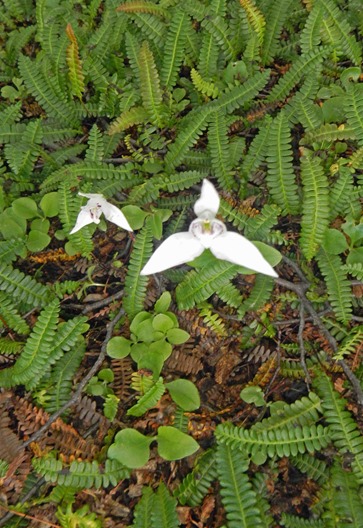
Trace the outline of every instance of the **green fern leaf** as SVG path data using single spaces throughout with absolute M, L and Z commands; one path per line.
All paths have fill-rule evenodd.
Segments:
M 166 24 L 154 15 L 146 13 L 134 13 L 132 17 L 135 23 L 139 28 L 144 35 L 144 38 L 152 41 L 157 49 L 161 49 L 163 45 L 164 40 L 166 32 Z
M 266 27 L 266 22 L 265 18 L 262 13 L 252 1 L 253 0 L 240 0 L 240 4 L 245 11 L 247 16 L 247 19 L 254 32 L 255 32 L 258 38 L 259 44 L 261 45 L 263 41 Z M 269 21 L 270 26 L 270 18 Z
M 215 450 L 209 449 L 196 459 L 192 472 L 187 475 L 177 488 L 174 493 L 179 502 L 183 505 L 187 504 L 193 507 L 199 505 L 207 494 L 212 481 L 216 479 L 217 474 L 216 465 L 216 459 Z
M 358 263 L 354 264 L 347 264 L 343 266 L 343 270 L 350 274 L 358 279 L 358 280 L 363 281 L 363 264 L 361 263 Z
M 207 105 L 203 107 L 199 107 L 192 111 L 183 118 L 181 118 L 179 131 L 174 143 L 169 147 L 169 151 L 165 157 L 165 161 L 167 169 L 170 172 L 182 161 L 184 156 L 191 146 L 196 142 L 207 126 L 207 120 L 211 110 Z
M 24 249 L 24 241 L 20 237 L 15 239 L 7 240 L 0 241 L 0 262 L 4 264 L 9 264 L 13 261 L 17 259 L 18 254 Z
M 265 85 L 269 76 L 269 72 L 268 70 L 264 72 L 258 72 L 242 84 L 236 86 L 222 94 L 211 103 L 212 109 L 222 110 L 227 113 L 229 113 L 242 106 L 254 98 L 257 94 Z
M 227 336 L 227 330 L 225 324 L 221 318 L 217 313 L 213 313 L 213 308 L 209 303 L 203 302 L 198 307 L 199 311 L 199 315 L 203 318 L 204 323 L 217 335 L 222 336 Z
M 52 351 L 60 307 L 58 300 L 54 300 L 48 305 L 46 309 L 41 312 L 31 334 L 28 339 L 21 355 L 14 365 L 13 370 L 13 374 L 14 382 L 18 384 L 23 384 L 29 389 L 34 388 L 42 376 L 49 357 Z
M 204 95 L 213 99 L 219 95 L 219 88 L 213 82 L 209 82 L 203 79 L 201 75 L 196 69 L 192 68 L 190 73 L 193 84 L 198 92 Z
M 283 512 L 281 516 L 281 525 L 287 528 L 324 528 L 324 521 L 320 520 L 314 520 L 306 519 L 287 514 Z
M 207 174 L 202 174 L 204 173 L 197 171 L 193 170 L 191 171 L 183 171 L 173 174 L 167 178 L 167 190 L 171 193 L 180 191 L 188 188 L 201 182 L 203 178 L 205 178 Z
M 238 267 L 226 261 L 218 261 L 211 265 L 201 270 L 189 272 L 184 280 L 176 287 L 176 297 L 179 309 L 183 310 L 187 310 L 209 298 L 217 289 L 221 287 L 234 277 L 238 271 Z
M 140 273 L 147 260 L 151 256 L 152 250 L 152 236 L 150 227 L 146 224 L 136 236 L 128 267 L 124 285 L 125 295 L 123 306 L 129 317 L 132 318 L 143 309 L 144 299 L 146 294 L 147 284 L 149 279 L 145 276 L 141 276 Z
M 236 286 L 229 281 L 225 284 L 224 284 L 216 289 L 217 294 L 223 302 L 224 302 L 229 306 L 236 308 L 240 307 L 243 301 L 241 293 Z
M 340 167 L 336 182 L 331 186 L 329 194 L 330 216 L 330 220 L 334 219 L 339 215 L 346 215 L 349 211 L 349 204 L 351 201 L 354 191 L 353 183 L 354 177 L 351 171 L 346 167 Z
M 31 60 L 27 57 L 21 55 L 19 59 L 19 69 L 22 77 L 28 89 L 47 113 L 62 122 L 72 123 L 76 120 L 74 106 L 64 100 L 64 98 L 59 98 L 58 94 L 51 88 L 36 62 Z
M 160 76 L 162 85 L 170 90 L 175 85 L 180 67 L 183 61 L 187 34 L 187 27 L 189 22 L 187 14 L 181 10 L 175 10 L 172 15 L 172 19 L 165 39 L 164 50 L 164 57 Z
M 104 156 L 104 149 L 103 136 L 100 130 L 96 124 L 94 124 L 91 129 L 89 134 L 88 143 L 88 148 L 85 155 L 85 160 L 90 163 L 95 162 L 101 162 Z
M 323 11 L 329 17 L 327 21 L 328 25 L 332 27 L 334 32 L 334 39 L 330 44 L 339 50 L 340 49 L 355 65 L 360 66 L 362 58 L 360 45 L 352 35 L 352 29 L 349 24 L 346 17 L 335 4 L 332 0 L 318 0 L 317 4 L 322 7 Z
M 133 406 L 127 411 L 127 415 L 136 416 L 141 416 L 147 412 L 150 409 L 155 406 L 162 396 L 166 389 L 161 377 L 157 382 L 141 396 L 137 403 Z
M 160 86 L 160 79 L 156 67 L 153 54 L 149 47 L 147 42 L 144 42 L 140 49 L 139 56 L 139 61 L 140 67 L 139 71 L 140 85 L 140 90 L 144 107 L 148 113 L 150 119 L 153 124 L 161 128 L 163 121 L 161 112 L 162 98 L 162 94 Z
M 241 171 L 243 175 L 246 179 L 250 179 L 258 168 L 262 162 L 265 158 L 266 152 L 266 147 L 268 140 L 269 131 L 272 123 L 270 116 L 266 116 L 263 121 L 257 134 L 252 141 L 249 147 L 247 154 L 245 155 L 241 165 Z
M 348 124 L 353 130 L 358 141 L 359 145 L 363 145 L 363 85 L 357 84 L 358 85 L 349 86 L 347 90 L 347 96 L 345 99 L 345 110 L 347 117 Z
M 336 511 L 336 526 L 359 526 L 362 524 L 363 512 L 363 504 L 359 495 L 360 493 L 360 487 L 353 473 L 349 472 L 336 463 L 335 463 L 331 470 L 331 478 L 334 489 L 333 494 L 334 508 Z
M 22 349 L 24 345 L 24 343 L 23 342 L 15 341 L 9 338 L 0 337 L 0 354 L 9 355 L 14 355 L 19 354 L 19 353 Z M 12 369 L 8 369 L 9 371 Z M 3 373 L 5 370 L 4 368 Z M 11 385 L 10 383 L 9 386 Z
M 4 264 L 0 264 L 0 291 L 3 291 L 13 298 L 17 303 L 22 302 L 32 307 L 45 307 L 54 296 L 50 290 L 45 286 L 43 284 L 39 283 L 29 276 L 13 268 L 9 265 Z
M 354 456 L 352 463 L 352 468 L 358 479 L 361 484 L 363 483 L 363 437 L 360 432 L 358 427 L 350 412 L 346 410 L 346 400 L 340 396 L 338 392 L 334 390 L 333 386 L 328 376 L 324 372 L 321 372 L 314 378 L 313 383 L 317 391 L 321 398 L 324 418 L 329 426 L 332 441 L 338 450 L 342 453 L 349 453 Z
M 222 501 L 225 508 L 229 528 L 240 528 L 263 527 L 261 516 L 257 504 L 257 497 L 248 478 L 247 471 L 249 464 L 247 457 L 238 450 L 228 445 L 218 444 L 216 455 L 218 477 L 221 487 L 221 491 Z
M 30 330 L 27 324 L 24 320 L 22 316 L 19 314 L 15 304 L 5 293 L 0 291 L 0 310 L 1 322 L 14 331 L 21 335 L 29 335 Z
M 250 454 L 255 463 L 260 463 L 265 461 L 267 457 L 297 455 L 298 453 L 313 452 L 327 446 L 330 440 L 329 432 L 327 428 L 315 424 L 302 426 L 296 426 L 292 428 L 284 426 L 278 428 L 259 431 L 233 427 L 229 424 L 225 423 L 216 427 L 216 436 L 219 443 L 224 443 L 231 446 L 231 448 L 242 451 L 246 454 Z
M 208 33 L 204 33 L 202 36 L 202 43 L 200 48 L 198 64 L 198 70 L 200 74 L 203 79 L 210 79 L 214 77 L 217 72 L 217 67 L 218 62 L 219 50 L 218 46 L 212 35 Z
M 142 496 L 141 498 L 135 507 L 134 512 L 134 520 L 132 528 L 145 528 L 149 526 L 152 512 L 153 511 L 154 503 L 155 496 L 151 487 L 144 486 L 142 490 Z
M 353 126 L 337 125 L 333 123 L 329 123 L 320 126 L 316 129 L 308 131 L 305 135 L 301 142 L 302 145 L 308 145 L 312 143 L 320 145 L 324 148 L 326 148 L 327 144 L 329 145 L 338 140 L 352 139 L 356 139 L 356 130 Z
M 270 92 L 266 100 L 268 102 L 272 102 L 282 100 L 287 96 L 300 81 L 302 78 L 307 76 L 311 71 L 316 69 L 326 54 L 326 50 L 321 50 L 317 51 L 313 51 L 306 54 L 302 55 L 295 60 L 291 67 L 285 75 L 281 77 L 279 81 Z
M 268 7 L 265 18 L 268 22 L 265 29 L 261 53 L 262 60 L 265 65 L 271 62 L 275 56 L 278 46 L 282 29 L 285 21 L 289 14 L 291 8 L 292 0 L 275 0 L 268 3 Z
M 208 149 L 209 149 L 212 162 L 213 171 L 220 185 L 224 189 L 232 189 L 234 186 L 234 180 L 231 172 L 232 166 L 231 167 L 228 137 L 228 128 L 226 119 L 224 115 L 220 110 L 211 115 L 208 133 Z
M 256 277 L 254 286 L 251 293 L 247 299 L 238 307 L 238 316 L 242 318 L 244 314 L 248 311 L 255 311 L 259 309 L 264 306 L 269 299 L 274 286 L 274 281 L 269 277 L 265 275 L 259 274 Z
M 236 51 L 233 46 L 229 33 L 227 24 L 221 16 L 217 15 L 211 15 L 203 20 L 201 25 L 206 31 L 212 35 L 215 41 L 222 51 L 226 60 L 230 60 L 235 59 L 236 55 Z
M 283 111 L 281 111 L 270 127 L 269 134 L 267 156 L 268 170 L 266 180 L 272 196 L 274 200 L 282 209 L 282 214 L 296 214 L 299 209 L 299 196 L 293 168 L 293 161 L 290 128 L 286 117 Z
M 308 153 L 302 157 L 301 164 L 301 176 L 303 187 L 303 213 L 301 223 L 301 248 L 306 258 L 310 261 L 316 254 L 322 242 L 324 235 L 329 223 L 329 185 L 322 166 L 318 157 L 313 157 Z
M 322 17 L 322 9 L 319 4 L 315 4 L 311 10 L 307 19 L 304 27 L 300 35 L 300 43 L 301 49 L 303 54 L 307 54 L 310 51 L 312 51 L 317 48 L 321 41 L 321 35 L 320 33 Z
M 110 126 L 108 130 L 108 134 L 113 135 L 121 132 L 135 125 L 147 122 L 148 118 L 148 113 L 144 107 L 137 107 L 137 106 L 123 112 Z
M 158 487 L 157 491 L 154 496 L 153 507 L 151 513 L 151 520 L 152 528 L 176 528 L 180 526 L 176 509 L 177 503 L 176 499 L 170 496 L 165 484 L 161 482 Z
M 269 242 L 272 237 L 271 228 L 278 223 L 278 218 L 282 210 L 277 206 L 273 204 L 267 204 L 261 209 L 260 214 L 253 217 L 247 219 L 245 227 L 245 233 L 248 238 L 254 240 L 261 240 Z
M 327 288 L 329 300 L 332 307 L 338 320 L 346 324 L 348 323 L 351 318 L 352 306 L 352 300 L 351 287 L 346 275 L 342 268 L 342 262 L 339 256 L 328 254 L 322 246 L 317 254 L 317 258 L 320 269 L 324 277 Z
M 297 467 L 300 471 L 307 474 L 309 478 L 314 480 L 321 485 L 325 483 L 328 478 L 327 469 L 327 465 L 324 461 L 317 458 L 312 457 L 308 454 L 300 454 L 294 457 L 291 457 L 291 461 L 293 465 Z

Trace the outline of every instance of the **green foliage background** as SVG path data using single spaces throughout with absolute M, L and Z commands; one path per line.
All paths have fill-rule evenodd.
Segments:
M 68 294 L 83 294 L 80 281 L 51 282 L 40 270 L 31 273 L 28 258 L 47 248 L 63 247 L 69 255 L 82 254 L 92 267 L 95 225 L 69 236 L 82 202 L 76 191 L 100 193 L 121 207 L 131 204 L 143 212 L 125 269 L 123 310 L 130 321 L 144 309 L 149 278 L 138 275 L 153 250 L 153 240 L 187 229 L 203 177 L 212 179 L 221 196 L 220 216 L 234 229 L 250 239 L 276 246 L 284 256 L 275 290 L 273 280 L 259 275 L 246 293 L 236 283 L 239 267 L 209 258 L 190 271 L 184 268 L 164 273 L 179 310 L 197 308 L 217 334 L 225 332 L 224 321 L 212 311 L 216 301 L 241 322 L 244 348 L 266 336 L 278 341 L 273 312 L 257 313 L 268 302 L 279 306 L 279 322 L 301 307 L 332 344 L 332 355 L 347 374 L 355 391 L 352 397 L 362 406 L 362 365 L 352 374 L 352 360 L 362 337 L 361 296 L 353 292 L 363 279 L 363 233 L 361 212 L 363 161 L 362 0 L 183 0 L 136 1 L 96 0 L 2 0 L 0 12 L 0 96 L 0 295 L 1 355 L 16 355 L 13 364 L 0 372 L 0 385 L 6 389 L 24 387 L 39 405 L 54 413 L 70 400 L 76 375 L 86 352 L 89 327 L 86 316 L 60 319 L 62 302 Z M 221 423 L 215 433 L 216 446 L 202 453 L 193 470 L 176 489 L 146 487 L 133 515 L 132 527 L 179 527 L 176 504 L 200 505 L 211 484 L 218 480 L 228 528 L 259 526 L 362 527 L 363 440 L 358 424 L 333 386 L 332 358 L 321 352 L 319 342 L 304 342 L 301 330 L 299 343 L 278 344 L 287 355 L 281 360 L 280 375 L 293 378 L 312 377 L 311 392 L 292 404 L 265 402 L 270 415 L 248 427 Z M 51 498 L 58 506 L 58 520 L 62 526 L 100 526 L 100 520 L 86 508 L 71 509 L 79 489 L 115 485 L 130 472 L 102 454 L 96 460 L 65 466 L 55 454 L 33 458 L 34 473 L 58 484 Z M 266 481 L 281 457 L 289 457 L 292 464 L 319 484 L 319 499 L 307 518 L 290 516 L 272 517 Z M 156 389 L 159 398 L 164 389 L 157 379 L 143 393 Z M 180 428 L 186 430 L 185 417 L 179 408 Z M 35 321 L 26 317 L 34 309 Z M 6 526 L 18 526 L 13 518 Z

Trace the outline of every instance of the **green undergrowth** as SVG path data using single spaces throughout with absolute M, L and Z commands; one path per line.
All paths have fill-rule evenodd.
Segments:
M 128 0 L 3 0 L 0 14 L 0 388 L 18 404 L 21 397 L 37 410 L 26 418 L 40 426 L 16 426 L 16 414 L 0 398 L 4 436 L 21 447 L 54 412 L 62 412 L 45 435 L 63 434 L 63 441 L 26 445 L 28 469 L 16 465 L 18 487 L 9 484 L 14 455 L 0 455 L 0 480 L 7 487 L 0 499 L 1 512 L 11 511 L 40 518 L 43 506 L 51 505 L 47 519 L 64 527 L 108 527 L 113 512 L 91 507 L 90 495 L 121 488 L 127 510 L 124 526 L 162 528 L 189 526 L 183 512 L 198 520 L 210 494 L 218 497 L 208 527 L 362 527 L 363 438 L 357 418 L 362 396 L 361 342 L 362 338 L 363 225 L 361 215 L 363 172 L 363 12 L 360 0 L 183 0 Z M 280 278 L 276 280 L 213 257 L 209 252 L 187 265 L 150 277 L 139 274 L 161 240 L 175 233 L 188 230 L 204 178 L 213 182 L 221 198 L 218 218 L 266 251 Z M 241 396 L 230 414 L 213 413 L 198 373 L 180 375 L 168 366 L 181 346 L 219 350 L 218 339 L 225 355 L 233 341 L 245 369 L 247 356 L 253 366 L 240 384 Z M 61 450 L 83 418 L 71 397 L 100 354 L 103 361 L 88 381 L 84 390 L 107 425 L 88 454 L 78 446 L 66 456 Z M 130 234 L 102 219 L 70 234 L 85 200 L 77 192 L 101 194 L 122 211 L 135 232 Z M 300 475 L 308 495 L 305 506 L 276 504 L 283 464 Z M 135 483 L 144 467 L 159 466 L 155 477 L 141 480 L 140 493 L 127 495 L 128 483 Z M 214 419 L 206 423 L 202 440 L 193 428 L 193 418 L 211 413 Z M 8 515 L 3 526 L 31 526 L 31 518 Z M 121 364 L 127 396 L 119 396 Z M 291 387 L 295 397 L 287 399 L 283 388 Z M 224 378 L 226 393 L 232 379 Z

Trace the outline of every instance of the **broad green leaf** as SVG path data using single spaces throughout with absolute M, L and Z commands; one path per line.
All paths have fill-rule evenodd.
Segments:
M 128 428 L 120 431 L 116 434 L 114 443 L 110 447 L 108 451 L 108 458 L 116 460 L 127 467 L 132 468 L 138 468 L 144 466 L 147 462 L 149 458 L 149 449 L 150 443 L 155 439 L 149 438 L 140 433 L 134 429 Z
M 129 355 L 131 348 L 132 341 L 121 336 L 116 336 L 111 338 L 107 345 L 107 352 L 108 356 L 113 357 L 111 358 L 121 359 Z
M 169 391 L 172 398 L 175 403 L 185 411 L 192 411 L 198 409 L 200 405 L 200 398 L 198 390 L 195 385 L 191 381 L 184 379 L 178 379 L 173 381 L 166 384 L 166 387 Z
M 171 426 L 160 426 L 158 430 L 157 440 L 158 442 L 158 452 L 161 457 L 168 461 L 177 460 L 189 456 L 194 453 L 199 449 L 198 443 L 190 436 Z

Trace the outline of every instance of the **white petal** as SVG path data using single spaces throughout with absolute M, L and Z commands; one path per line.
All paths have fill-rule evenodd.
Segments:
M 133 231 L 126 218 L 119 208 L 103 199 L 100 203 L 101 203 L 102 207 L 102 211 L 105 215 L 106 219 L 112 222 L 126 230 Z
M 201 196 L 199 200 L 197 200 L 194 206 L 194 211 L 197 216 L 201 218 L 211 219 L 215 217 L 218 211 L 220 202 L 219 196 L 213 184 L 204 178 L 201 192 Z
M 91 199 L 104 200 L 105 200 L 103 195 L 102 194 L 92 193 L 86 193 L 78 192 L 78 195 Z
M 203 246 L 190 232 L 181 232 L 170 236 L 158 247 L 144 267 L 141 272 L 141 275 L 148 275 L 160 272 L 164 270 L 184 263 L 192 260 L 201 254 L 204 250 Z
M 226 232 L 220 236 L 216 237 L 213 241 L 210 249 L 215 256 L 220 259 L 226 260 L 232 263 L 243 266 L 251 270 L 265 274 L 274 277 L 279 277 L 273 268 L 266 260 L 255 246 L 248 240 L 240 234 L 233 232 Z
M 76 223 L 74 227 L 70 232 L 71 235 L 85 226 L 90 224 L 94 222 L 99 224 L 99 219 L 93 219 L 87 206 L 83 207 L 78 215 Z

